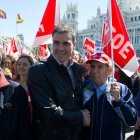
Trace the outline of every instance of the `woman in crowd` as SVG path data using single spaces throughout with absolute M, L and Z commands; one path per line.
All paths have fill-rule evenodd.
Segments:
M 16 68 L 17 73 L 16 80 L 15 81 L 19 83 L 23 86 L 26 91 L 28 91 L 27 85 L 28 71 L 30 66 L 34 64 L 33 58 L 31 56 L 27 55 L 22 55 L 18 58 Z
M 21 55 L 18 59 L 16 65 L 16 69 L 17 73 L 15 81 L 21 84 L 25 90 L 27 95 L 30 108 L 30 113 L 32 119 L 32 107 L 30 98 L 30 94 L 29 94 L 27 85 L 28 73 L 29 67 L 34 64 L 33 58 L 31 56 L 27 55 Z

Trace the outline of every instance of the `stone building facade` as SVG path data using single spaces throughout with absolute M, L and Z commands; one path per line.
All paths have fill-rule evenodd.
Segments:
M 101 40 L 102 25 L 103 23 L 106 19 L 106 14 L 102 14 L 101 11 L 100 7 L 97 8 L 97 12 L 96 16 L 87 21 L 87 28 L 82 30 L 78 30 L 78 15 L 79 13 L 77 4 L 72 4 L 72 3 L 67 5 L 67 9 L 66 12 L 63 17 L 63 23 L 67 23 L 68 24 L 76 31 L 77 37 L 77 50 L 82 53 L 85 53 L 83 49 L 82 48 L 85 37 L 88 37 L 93 40 Z M 131 40 L 133 44 L 135 50 L 138 56 L 139 55 L 140 57 L 140 0 L 117 0 L 119 6 L 122 12 L 127 29 Z

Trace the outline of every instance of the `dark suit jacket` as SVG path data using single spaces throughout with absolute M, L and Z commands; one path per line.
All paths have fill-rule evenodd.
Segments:
M 72 70 L 75 78 L 75 88 L 73 89 L 71 80 L 68 71 L 66 67 L 62 65 L 59 65 L 53 57 L 52 54 L 47 60 L 47 61 L 43 63 L 39 63 L 34 65 L 30 68 L 29 73 L 28 85 L 32 100 L 33 106 L 34 111 L 33 114 L 36 118 L 33 118 L 34 124 L 37 129 L 35 133 L 39 135 L 34 137 L 38 140 L 54 140 L 58 139 L 63 140 L 78 140 L 80 126 L 82 126 L 83 118 L 81 111 L 80 112 L 81 106 L 81 97 L 77 94 L 80 89 L 82 82 L 83 70 L 81 66 L 76 63 L 74 63 L 71 67 Z

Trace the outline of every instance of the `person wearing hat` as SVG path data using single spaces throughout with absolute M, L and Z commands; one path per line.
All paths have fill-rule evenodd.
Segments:
M 134 103 L 132 98 L 132 94 L 128 87 L 118 82 L 112 82 L 110 77 L 112 73 L 112 64 L 108 56 L 102 53 L 96 53 L 89 58 L 86 63 L 89 63 L 90 67 L 90 73 L 89 73 L 91 81 L 89 83 L 82 91 L 83 99 L 83 108 L 89 110 L 91 115 L 91 120 L 90 127 L 83 127 L 83 129 L 81 135 L 81 140 L 124 140 L 125 138 L 125 127 L 127 126 L 131 126 L 135 125 L 137 119 L 137 115 Z
M 9 76 L 7 79 L 7 75 L 5 75 L 4 71 L 1 67 L 2 56 L 2 52 L 0 49 L 0 140 L 31 140 L 31 129 L 30 112 L 28 103 L 28 99 L 26 95 L 26 93 L 23 87 L 19 84 L 9 79 Z

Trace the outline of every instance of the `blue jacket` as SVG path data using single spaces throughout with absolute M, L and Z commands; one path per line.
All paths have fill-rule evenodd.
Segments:
M 131 126 L 135 125 L 137 119 L 137 115 L 135 107 L 133 100 L 133 97 L 131 91 L 124 85 L 120 83 L 118 83 L 120 87 L 121 91 L 120 97 L 121 95 L 121 101 L 118 103 L 115 102 L 113 98 L 110 94 L 108 89 L 110 89 L 110 85 L 109 83 L 103 94 L 97 100 L 97 94 L 92 82 L 91 82 L 87 85 L 88 86 L 84 88 L 83 93 L 84 101 L 83 99 L 84 104 L 84 108 L 88 109 L 90 111 L 91 115 L 91 123 L 90 127 L 86 128 L 83 128 L 82 133 L 82 138 L 80 139 L 87 140 L 124 140 L 125 134 L 125 127 L 127 126 Z
M 139 117 L 140 115 L 140 87 L 139 80 L 139 76 L 136 76 L 135 79 L 133 86 L 133 88 L 134 100 L 138 114 Z
M 138 114 L 139 118 L 140 116 L 140 86 L 138 89 L 138 92 L 135 98 L 135 103 Z

